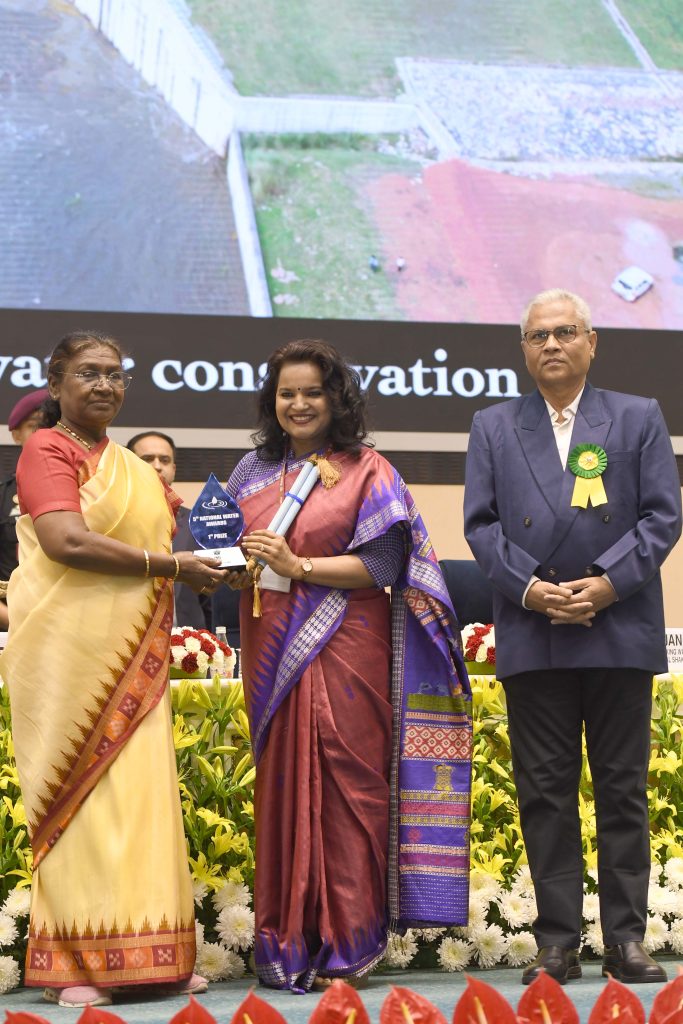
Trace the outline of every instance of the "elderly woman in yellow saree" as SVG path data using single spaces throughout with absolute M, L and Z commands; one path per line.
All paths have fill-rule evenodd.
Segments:
M 27 986 L 46 986 L 45 999 L 68 1006 L 105 1005 L 119 986 L 155 985 L 172 992 L 204 992 L 207 983 L 193 972 L 195 953 L 193 898 L 184 839 L 169 708 L 168 670 L 174 580 L 182 581 L 198 592 L 213 592 L 225 574 L 188 552 L 171 553 L 176 496 L 163 485 L 150 465 L 108 439 L 105 431 L 121 407 L 128 377 L 117 341 L 93 332 L 75 332 L 60 341 L 48 367 L 47 429 L 40 429 L 24 448 L 16 471 L 21 515 L 18 525 L 20 567 L 11 576 L 8 597 L 13 623 L 0 670 L 10 692 L 16 757 L 34 855 L 31 913 L 25 979 Z

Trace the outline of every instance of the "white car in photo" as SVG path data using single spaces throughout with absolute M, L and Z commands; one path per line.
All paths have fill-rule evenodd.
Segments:
M 611 286 L 615 292 L 627 301 L 632 302 L 636 300 L 651 288 L 654 283 L 654 279 L 648 272 L 637 266 L 633 265 L 621 271 L 614 279 Z

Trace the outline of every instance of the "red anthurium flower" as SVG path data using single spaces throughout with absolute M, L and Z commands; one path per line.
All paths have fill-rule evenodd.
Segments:
M 16 1012 L 8 1010 L 6 1012 L 5 1024 L 51 1024 L 46 1018 L 29 1012 L 21 1011 Z
M 285 1018 L 267 1002 L 254 994 L 252 989 L 236 1010 L 229 1024 L 286 1024 Z M 177 1021 L 168 1024 L 183 1024 L 183 1022 Z M 190 1024 L 200 1024 L 200 1022 L 190 1022 Z
M 430 1001 L 409 989 L 401 987 L 393 987 L 384 1001 L 380 1010 L 380 1024 L 446 1024 L 446 1020 L 443 1014 Z
M 370 1024 L 370 1019 L 359 995 L 354 988 L 340 979 L 335 979 L 319 1001 L 309 1020 L 309 1024 Z
M 119 1016 L 111 1012 L 106 1011 L 99 1007 L 86 1006 L 78 1019 L 77 1024 L 125 1024 L 124 1020 Z
M 542 970 L 538 976 L 528 987 L 520 999 L 517 1009 L 518 1017 L 523 1018 L 531 1024 L 579 1024 L 579 1016 L 573 1004 L 559 983 L 548 975 L 546 971 Z
M 216 1024 L 215 1018 L 190 994 L 188 1005 L 182 1009 L 170 1019 L 169 1024 Z M 95 1019 L 92 1019 L 89 1024 L 96 1024 Z M 81 1024 L 80 1020 L 77 1024 Z
M 518 1018 L 509 1003 L 492 986 L 466 975 L 467 987 L 454 1008 L 453 1024 L 517 1024 Z
M 649 1019 L 650 1024 L 683 1024 L 683 968 L 679 967 L 679 972 L 676 978 L 668 982 L 657 994 L 654 1000 Z
M 588 1024 L 645 1024 L 645 1014 L 643 1006 L 637 996 L 624 985 L 610 977 L 607 984 L 595 1003 L 588 1020 Z

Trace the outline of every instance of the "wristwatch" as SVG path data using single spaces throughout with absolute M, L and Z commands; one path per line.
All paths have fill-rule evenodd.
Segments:
M 313 570 L 313 563 L 309 557 L 305 557 L 301 564 L 302 576 L 302 580 L 305 581 Z

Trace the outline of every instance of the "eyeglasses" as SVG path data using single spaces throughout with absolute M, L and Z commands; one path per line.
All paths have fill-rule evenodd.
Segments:
M 114 371 L 108 374 L 102 373 L 92 370 L 71 373 L 67 372 L 64 374 L 74 376 L 83 386 L 93 388 L 99 385 L 101 381 L 105 381 L 113 390 L 121 390 L 125 389 L 129 386 L 133 379 L 132 375 L 119 371 Z
M 551 335 L 555 338 L 557 342 L 563 345 L 567 345 L 574 341 L 579 333 L 591 333 L 585 328 L 570 324 L 565 325 L 561 325 L 552 329 L 539 329 L 528 331 L 522 335 L 524 341 L 532 348 L 540 348 L 544 346 Z

